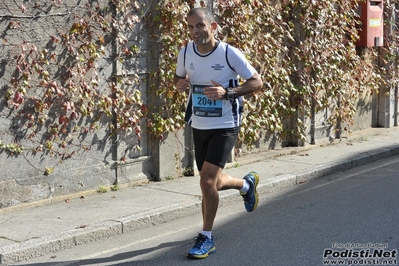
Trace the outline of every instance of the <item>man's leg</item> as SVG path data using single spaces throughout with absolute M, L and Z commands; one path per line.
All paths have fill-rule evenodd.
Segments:
M 205 162 L 200 172 L 200 185 L 202 192 L 202 204 L 203 226 L 202 232 L 199 233 L 196 239 L 196 242 L 193 248 L 188 251 L 187 257 L 192 258 L 200 259 L 205 258 L 210 254 L 214 253 L 216 249 L 215 246 L 212 235 L 212 229 L 218 206 L 219 202 L 219 196 L 217 188 L 218 178 L 221 174 L 222 169 L 218 166 Z
M 187 255 L 190 258 L 205 258 L 216 250 L 212 234 L 212 230 L 219 203 L 219 190 L 229 189 L 233 188 L 238 189 L 242 189 L 246 180 L 233 178 L 230 175 L 222 174 L 222 170 L 229 154 L 234 146 L 237 136 L 238 131 L 235 129 L 228 129 L 208 131 L 197 130 L 193 129 L 194 140 L 196 149 L 195 150 L 197 165 L 200 172 L 200 185 L 202 193 L 202 204 L 203 226 L 202 230 L 198 235 L 194 247 L 190 249 Z M 212 146 L 212 152 L 209 151 Z
M 210 254 L 214 253 L 216 249 L 213 241 L 212 230 L 218 207 L 219 203 L 219 190 L 230 189 L 242 189 L 244 181 L 241 179 L 234 178 L 229 175 L 222 174 L 222 168 L 213 164 L 206 162 L 205 161 L 200 172 L 200 185 L 202 192 L 202 204 L 203 226 L 202 232 L 198 235 L 194 246 L 187 255 L 190 258 L 205 258 Z
M 222 174 L 222 168 L 207 162 L 205 162 L 200 173 L 200 184 L 202 192 L 203 197 L 202 201 L 203 225 L 203 231 L 212 231 L 213 225 L 216 215 L 218 207 L 219 201 L 219 195 L 218 191 L 222 190 L 231 189 L 236 189 L 238 190 L 242 188 L 244 183 L 243 179 L 234 178 L 231 176 L 226 174 Z

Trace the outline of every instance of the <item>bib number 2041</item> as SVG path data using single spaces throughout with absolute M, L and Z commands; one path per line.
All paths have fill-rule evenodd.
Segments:
M 197 98 L 197 105 L 200 106 L 216 106 L 216 100 L 210 100 L 210 99 L 206 97 L 200 97 L 202 96 L 198 97 Z
M 193 103 L 193 107 L 194 115 L 204 117 L 218 117 L 222 116 L 223 110 L 223 101 L 221 100 L 211 100 L 203 94 L 203 88 L 207 86 L 199 85 L 193 85 L 192 97 Z

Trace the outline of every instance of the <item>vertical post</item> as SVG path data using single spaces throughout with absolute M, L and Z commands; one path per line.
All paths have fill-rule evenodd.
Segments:
M 316 123 L 316 110 L 315 112 L 316 105 L 316 101 L 314 97 L 313 96 L 311 102 L 310 119 L 310 143 L 311 145 L 315 145 L 315 141 Z
M 301 95 L 298 95 L 295 91 L 290 95 L 291 106 L 296 106 L 296 113 L 292 117 L 288 118 L 284 125 L 286 131 L 288 132 L 287 137 L 282 144 L 284 146 L 303 146 L 304 142 L 300 138 L 298 135 L 298 128 L 299 124 L 298 120 L 304 121 L 305 118 L 302 109 L 298 103 L 302 100 Z M 301 21 L 301 14 L 302 10 L 300 4 L 291 4 L 291 14 L 290 12 L 291 20 L 294 25 L 294 43 L 292 43 L 292 47 L 300 47 L 300 43 L 304 41 L 304 34 Z M 295 65 L 297 71 L 293 73 L 291 79 L 294 86 L 299 87 L 303 86 L 303 84 L 300 77 L 300 73 L 304 68 L 303 62 L 295 56 L 295 49 L 292 48 L 290 51 L 292 60 Z
M 377 121 L 378 125 L 387 128 L 391 127 L 396 124 L 395 120 L 397 116 L 396 112 L 397 106 L 396 104 L 397 100 L 396 93 L 397 87 L 397 83 L 393 77 L 381 91 L 378 96 L 378 104 Z M 389 22 L 384 24 L 384 31 L 386 32 L 386 36 L 390 37 L 396 33 L 395 27 L 396 23 L 395 6 L 388 4 L 392 12 L 390 13 L 386 19 Z M 384 64 L 384 60 L 380 60 L 385 56 L 385 50 L 381 49 L 381 47 L 378 47 L 378 66 L 383 67 L 392 72 L 387 75 L 396 76 L 396 68 L 389 65 Z
M 183 167 L 193 169 L 193 174 L 195 171 L 195 164 L 194 166 L 195 155 L 193 139 L 192 130 L 191 126 L 188 124 L 185 125 L 184 133 L 184 137 L 185 147 L 184 146 L 185 159 Z
M 155 181 L 159 181 L 161 178 L 161 151 L 161 144 L 159 138 L 153 138 L 149 137 L 147 140 L 150 157 L 147 171 L 150 175 L 150 180 Z M 155 109 L 153 110 L 158 110 L 158 108 L 161 104 L 161 100 L 156 91 L 159 86 L 159 79 L 154 75 L 149 75 L 147 83 L 151 86 L 147 86 L 147 106 Z M 157 73 L 159 68 L 159 52 L 155 52 L 160 50 L 157 40 L 153 38 L 149 38 L 148 51 L 154 51 L 148 54 L 148 67 L 150 73 Z M 156 7 L 158 1 L 151 1 L 149 8 L 155 16 L 158 11 Z M 157 27 L 148 27 L 149 32 L 148 36 L 158 36 L 158 31 Z
M 118 157 L 118 151 L 117 120 L 117 115 L 113 107 L 111 111 L 112 113 L 112 120 L 111 122 L 113 127 L 113 131 L 111 134 L 111 157 L 115 167 L 110 168 L 114 171 L 115 180 L 113 184 L 118 184 L 118 169 L 117 165 Z M 116 89 L 112 86 L 117 86 L 116 82 L 119 68 L 118 64 L 118 60 L 114 60 L 112 60 L 112 71 L 111 75 L 112 87 L 112 99 L 116 99 L 117 95 L 116 94 Z M 118 49 L 118 43 L 115 37 L 112 41 L 112 55 L 113 59 L 115 59 Z M 111 4 L 111 11 L 113 16 L 117 19 L 118 14 L 117 7 L 113 4 Z M 120 29 L 116 28 L 113 30 L 117 33 Z

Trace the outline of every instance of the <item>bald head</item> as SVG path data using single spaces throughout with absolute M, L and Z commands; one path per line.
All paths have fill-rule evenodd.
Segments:
M 211 24 L 211 23 L 216 21 L 214 16 L 212 12 L 209 9 L 205 8 L 199 7 L 191 10 L 187 15 L 187 17 L 189 17 L 193 15 L 201 16 L 205 16 L 204 17 L 207 23 Z

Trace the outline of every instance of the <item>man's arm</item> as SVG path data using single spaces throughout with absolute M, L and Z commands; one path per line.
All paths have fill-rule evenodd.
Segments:
M 243 84 L 233 88 L 231 90 L 237 94 L 237 96 L 243 96 L 254 92 L 259 90 L 263 87 L 263 83 L 262 80 L 257 72 L 255 72 L 252 77 L 246 80 Z M 206 87 L 203 89 L 203 93 L 210 99 L 213 100 L 219 100 L 226 99 L 227 93 L 226 88 L 225 88 L 219 83 L 213 80 L 211 80 L 213 86 Z
M 232 88 L 233 91 L 237 93 L 237 96 L 243 96 L 252 93 L 261 89 L 262 89 L 263 85 L 263 82 L 261 78 L 258 73 L 255 73 L 252 77 L 246 80 L 243 84 L 236 87 Z

